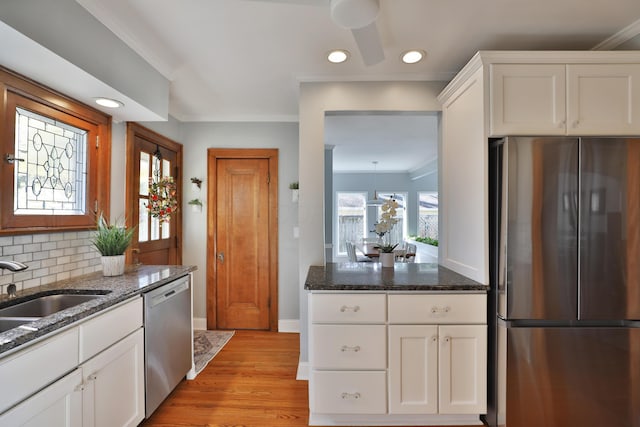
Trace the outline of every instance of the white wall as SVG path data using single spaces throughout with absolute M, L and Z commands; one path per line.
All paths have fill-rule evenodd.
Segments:
M 183 214 L 183 264 L 197 265 L 198 269 L 195 274 L 194 305 L 194 314 L 197 318 L 206 316 L 205 280 L 206 268 L 206 201 L 207 148 L 277 148 L 279 152 L 279 206 L 278 210 L 279 234 L 279 276 L 278 280 L 279 308 L 279 320 L 299 319 L 298 302 L 298 240 L 293 237 L 293 230 L 297 223 L 297 205 L 292 202 L 288 183 L 298 180 L 298 123 L 248 123 L 244 122 L 222 123 L 190 123 L 182 123 L 182 138 L 181 142 L 184 146 L 184 159 L 185 191 L 190 188 L 190 177 L 194 176 L 203 179 L 202 197 L 204 204 L 203 213 L 195 213 L 186 207 Z
M 249 123 L 245 122 L 213 123 L 179 122 L 171 117 L 168 122 L 144 122 L 140 124 L 183 145 L 183 257 L 183 265 L 197 265 L 198 270 L 194 272 L 194 318 L 206 319 L 206 229 L 207 153 L 207 148 L 277 148 L 279 152 L 279 237 L 279 320 L 291 321 L 299 318 L 298 300 L 299 296 L 298 277 L 298 240 L 292 236 L 298 220 L 297 205 L 292 201 L 288 183 L 298 180 L 298 123 Z M 112 217 L 124 214 L 125 164 L 125 146 L 126 124 L 120 123 L 112 125 L 112 170 L 111 183 L 112 187 L 111 204 Z M 186 201 L 197 196 L 203 201 L 204 208 L 201 213 L 192 212 Z M 190 177 L 198 177 L 204 181 L 199 195 L 192 194 Z
M 447 82 L 330 82 L 328 83 L 302 83 L 300 89 L 299 125 L 300 129 L 299 145 L 300 155 L 299 161 L 300 181 L 299 222 L 300 227 L 299 286 L 303 288 L 309 265 L 324 265 L 324 217 L 323 213 L 324 175 L 324 119 L 326 111 L 438 111 L 442 108 L 436 98 Z M 300 361 L 303 366 L 308 361 L 307 306 L 307 292 L 300 291 Z

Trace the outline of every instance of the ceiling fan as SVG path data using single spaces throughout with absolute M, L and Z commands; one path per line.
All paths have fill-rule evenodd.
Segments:
M 369 66 L 374 65 L 380 62 L 384 59 L 384 53 L 381 41 L 376 24 L 376 19 L 379 12 L 379 0 L 264 0 L 252 0 L 255 1 L 264 1 L 271 2 L 303 4 L 310 5 L 326 4 L 330 7 L 331 17 L 334 23 L 343 28 L 351 30 L 365 65 Z

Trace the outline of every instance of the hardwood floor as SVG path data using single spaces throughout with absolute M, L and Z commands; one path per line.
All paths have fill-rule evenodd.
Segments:
M 226 427 L 306 427 L 308 423 L 308 402 L 307 381 L 297 381 L 296 376 L 299 354 L 299 335 L 270 332 L 240 330 L 198 376 L 192 381 L 183 380 L 150 418 L 140 425 L 146 427 L 158 426 L 167 427 L 189 426 Z

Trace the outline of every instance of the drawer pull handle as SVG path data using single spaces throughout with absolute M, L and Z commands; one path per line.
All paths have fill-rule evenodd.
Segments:
M 343 400 L 344 399 L 352 399 L 356 400 L 360 398 L 361 396 L 359 392 L 351 393 L 343 392 L 341 396 Z
M 344 352 L 348 351 L 359 352 L 361 349 L 362 348 L 358 345 L 354 346 L 350 346 L 344 345 L 341 347 L 341 351 Z
M 433 306 L 431 309 L 431 313 L 434 314 L 445 314 L 450 312 L 451 310 L 450 306 L 442 307 Z
M 354 306 L 347 306 L 343 305 L 340 309 L 341 312 L 350 311 L 357 312 L 361 309 L 360 308 L 358 305 Z

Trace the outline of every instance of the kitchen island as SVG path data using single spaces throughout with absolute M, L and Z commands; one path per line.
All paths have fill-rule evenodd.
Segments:
M 381 268 L 380 263 L 329 263 L 325 266 L 310 266 L 305 284 L 309 300 L 309 324 L 310 376 L 309 383 L 310 425 L 481 425 L 479 416 L 486 412 L 487 340 L 486 285 L 474 281 L 437 264 L 396 263 L 394 268 Z

